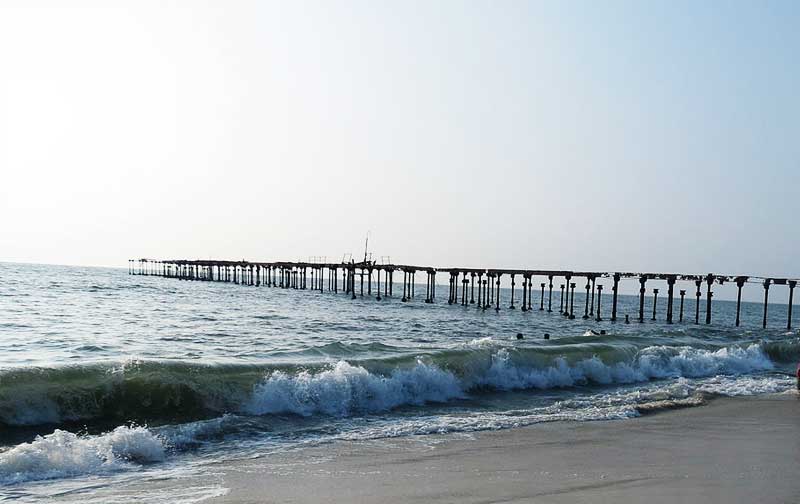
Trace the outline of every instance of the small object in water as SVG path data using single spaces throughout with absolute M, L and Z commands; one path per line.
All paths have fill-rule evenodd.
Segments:
M 625 323 L 628 324 L 630 323 L 629 319 L 629 315 L 625 315 Z
M 589 333 L 592 335 L 599 335 L 599 333 L 597 331 L 593 330 L 589 330 Z
M 550 338 L 550 334 L 549 333 L 545 333 L 544 335 L 544 339 L 547 340 L 551 339 Z
M 606 335 L 606 330 L 600 330 L 600 335 Z
M 518 340 L 522 340 L 524 337 L 522 333 L 517 333 L 516 338 Z

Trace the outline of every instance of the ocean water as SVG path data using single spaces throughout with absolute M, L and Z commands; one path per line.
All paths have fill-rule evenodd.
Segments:
M 736 303 L 714 300 L 714 325 L 693 325 L 694 303 L 687 298 L 687 322 L 664 324 L 665 301 L 659 298 L 659 321 L 635 322 L 639 299 L 622 295 L 618 313 L 631 315 L 632 324 L 610 322 L 610 285 L 603 296 L 605 321 L 582 320 L 584 297 L 576 290 L 576 321 L 559 316 L 557 291 L 553 313 L 538 311 L 538 292 L 534 292 L 534 311 L 507 310 L 510 293 L 504 290 L 501 312 L 446 304 L 447 285 L 439 285 L 437 304 L 424 304 L 424 285 L 416 287 L 417 298 L 408 303 L 339 294 L 127 275 L 127 270 L 8 264 L 0 264 L 0 498 L 24 502 L 45 498 L 66 502 L 193 502 L 226 492 L 216 476 L 222 460 L 258 457 L 342 439 L 362 440 L 511 428 L 549 421 L 621 421 L 666 408 L 700 406 L 714 396 L 782 393 L 794 388 L 794 367 L 800 356 L 800 334 L 786 330 L 786 305 L 771 306 L 769 329 L 761 330 L 762 305 L 744 303 L 741 328 L 733 327 Z

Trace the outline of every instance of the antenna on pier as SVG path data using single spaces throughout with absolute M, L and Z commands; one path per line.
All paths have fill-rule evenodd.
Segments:
M 364 263 L 367 263 L 368 259 L 368 243 L 371 231 L 367 231 L 365 243 L 364 259 Z

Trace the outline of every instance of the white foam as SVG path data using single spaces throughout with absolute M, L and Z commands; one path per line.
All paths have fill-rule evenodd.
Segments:
M 256 386 L 251 398 L 241 409 L 247 414 L 293 413 L 307 416 L 319 413 L 336 416 L 346 416 L 353 413 L 385 411 L 402 405 L 418 405 L 430 402 L 441 402 L 463 396 L 473 388 L 488 388 L 500 390 L 561 388 L 589 384 L 624 384 L 646 382 L 652 379 L 736 375 L 773 369 L 773 365 L 760 346 L 754 344 L 745 348 L 733 347 L 713 351 L 688 347 L 653 346 L 643 349 L 630 361 L 607 364 L 596 356 L 570 363 L 565 357 L 554 358 L 550 366 L 535 367 L 525 362 L 517 362 L 509 349 L 501 348 L 492 354 L 489 361 L 465 367 L 462 376 L 421 361 L 411 368 L 397 369 L 387 376 L 373 374 L 364 368 L 341 361 L 328 370 L 313 374 L 306 371 L 293 375 L 278 371 L 272 373 Z
M 165 448 L 161 439 L 144 427 L 120 426 L 110 432 L 97 436 L 79 435 L 68 431 L 56 430 L 51 434 L 44 436 L 37 436 L 34 441 L 18 445 L 7 451 L 0 454 L 0 483 L 9 484 L 27 481 L 69 477 L 88 474 L 102 474 L 143 463 L 162 461 L 165 456 Z
M 289 412 L 307 416 L 318 412 L 335 416 L 345 416 L 353 412 L 371 412 L 382 411 L 406 404 L 420 405 L 429 402 L 442 402 L 464 395 L 458 380 L 451 372 L 420 362 L 409 369 L 396 369 L 388 377 L 369 373 L 366 369 L 340 361 L 331 369 L 315 374 L 304 372 L 292 376 L 280 371 L 273 372 L 261 383 L 256 386 L 251 401 L 242 409 L 249 414 L 259 414 Z

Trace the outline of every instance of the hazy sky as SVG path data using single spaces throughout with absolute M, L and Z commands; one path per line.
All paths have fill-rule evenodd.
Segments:
M 331 2 L 10 2 L 0 0 L 0 260 L 124 266 L 130 257 L 296 260 L 313 255 L 339 260 L 346 251 L 360 255 L 369 229 L 372 251 L 400 263 L 458 266 L 707 272 L 800 276 L 800 63 L 800 2 Z

